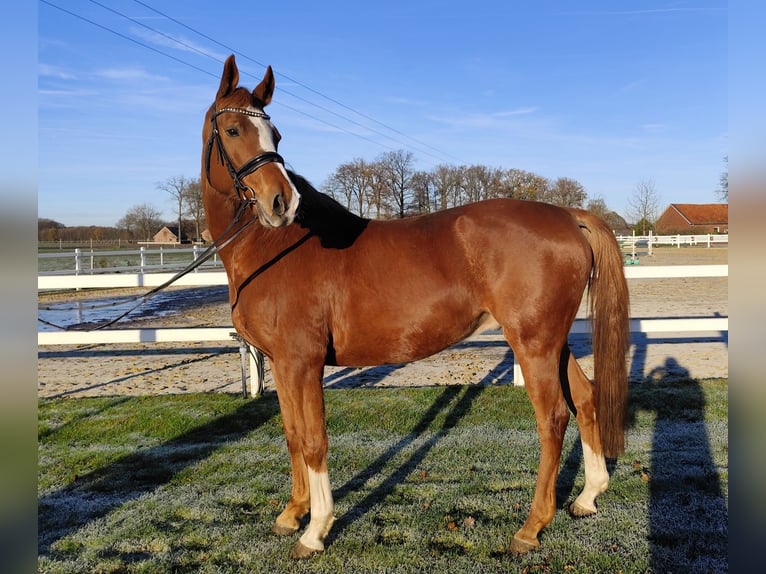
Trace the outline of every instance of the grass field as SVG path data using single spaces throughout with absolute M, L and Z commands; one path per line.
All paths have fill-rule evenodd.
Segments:
M 610 490 L 599 498 L 599 513 L 593 518 L 574 520 L 562 508 L 583 486 L 581 455 L 574 421 L 567 432 L 558 489 L 562 509 L 541 536 L 542 548 L 519 558 L 505 554 L 506 545 L 527 514 L 536 478 L 538 443 L 531 408 L 523 388 L 508 386 L 463 386 L 398 389 L 326 391 L 331 471 L 337 518 L 325 553 L 306 562 L 292 563 L 287 554 L 297 536 L 282 538 L 270 534 L 272 522 L 289 497 L 289 463 L 275 395 L 252 400 L 223 394 L 40 400 L 39 407 L 39 572 L 51 572 L 472 572 L 727 572 L 728 537 L 728 384 L 726 380 L 631 386 L 629 450 L 614 466 Z

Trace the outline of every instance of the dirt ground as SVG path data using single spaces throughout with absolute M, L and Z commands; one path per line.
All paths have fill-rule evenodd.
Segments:
M 197 392 L 242 392 L 242 381 L 239 345 L 233 340 L 229 343 L 171 344 L 106 344 L 82 346 L 47 346 L 38 348 L 38 397 L 125 395 Z M 362 368 L 327 367 L 324 382 L 327 388 L 445 385 L 450 384 L 507 384 L 512 382 L 513 370 L 512 354 L 499 331 L 487 331 L 473 336 L 429 358 L 409 364 Z M 688 334 L 664 334 L 660 337 L 634 333 L 628 359 L 631 379 L 690 377 L 697 378 L 728 377 L 728 333 L 713 332 Z M 728 316 L 728 278 L 715 278 L 629 279 L 632 318 Z M 120 326 L 126 327 L 182 327 L 227 326 L 231 325 L 225 288 L 184 290 L 184 297 L 169 297 L 163 307 Z M 654 255 L 639 254 L 639 266 L 727 264 L 729 249 L 696 247 L 656 249 Z M 586 336 L 572 336 L 571 347 L 587 374 L 592 375 L 592 357 Z M 92 297 L 92 293 L 78 296 L 59 294 L 39 296 L 40 305 Z M 266 387 L 273 385 L 267 369 Z M 585 317 L 585 306 L 578 316 Z

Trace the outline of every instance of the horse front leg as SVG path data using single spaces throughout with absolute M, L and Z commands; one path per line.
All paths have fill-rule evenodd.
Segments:
M 275 527 L 287 526 L 286 534 L 297 530 L 300 519 L 310 510 L 310 523 L 291 551 L 291 557 L 298 559 L 307 558 L 324 550 L 324 542 L 334 521 L 334 505 L 327 467 L 328 442 L 322 386 L 323 361 L 308 365 L 305 359 L 301 360 L 284 361 L 283 366 L 273 368 L 285 424 L 285 430 L 293 468 L 293 495 L 290 502 L 277 520 Z
M 302 519 L 308 514 L 310 507 L 310 496 L 307 470 L 302 448 L 299 431 L 299 422 L 300 418 L 299 403 L 300 398 L 285 383 L 275 364 L 271 363 L 271 369 L 273 374 L 279 402 L 285 436 L 291 462 L 291 470 L 292 484 L 290 500 L 275 521 L 272 532 L 278 535 L 290 535 L 298 531 Z
M 526 383 L 527 391 L 534 408 L 541 449 L 536 488 L 528 517 L 523 525 L 514 536 L 510 544 L 510 552 L 517 554 L 525 553 L 539 546 L 538 534 L 554 519 L 556 508 L 555 488 L 564 436 L 570 415 L 559 382 L 557 363 L 557 356 L 555 360 L 548 360 L 520 361 Z
M 300 443 L 297 437 L 297 432 L 294 427 L 295 414 L 286 415 L 286 408 L 281 408 L 285 429 L 286 439 L 291 461 L 292 487 L 290 500 L 284 509 L 277 518 L 271 531 L 278 535 L 290 535 L 298 531 L 301 519 L 308 514 L 310 507 L 310 493 L 307 469 Z

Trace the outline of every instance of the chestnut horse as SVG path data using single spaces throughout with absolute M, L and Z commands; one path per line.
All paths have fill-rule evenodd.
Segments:
M 556 482 L 564 434 L 572 409 L 580 431 L 585 471 L 585 487 L 570 507 L 570 513 L 580 517 L 596 513 L 595 498 L 607 488 L 609 478 L 604 457 L 615 457 L 624 450 L 624 415 L 627 388 L 628 294 L 620 250 L 610 229 L 589 212 L 529 201 L 493 199 L 425 215 L 387 221 L 360 219 L 285 167 L 276 147 L 281 137 L 263 109 L 271 102 L 275 84 L 271 67 L 253 92 L 238 86 L 239 74 L 233 55 L 226 60 L 216 98 L 206 115 L 202 135 L 202 187 L 207 220 L 212 236 L 225 240 L 219 250 L 228 278 L 233 324 L 242 337 L 268 357 L 276 387 L 292 468 L 292 496 L 272 527 L 276 534 L 294 534 L 309 511 L 311 521 L 290 554 L 299 559 L 324 550 L 324 543 L 335 517 L 327 463 L 328 446 L 322 382 L 325 365 L 366 366 L 409 362 L 435 354 L 489 324 L 499 324 L 521 368 L 534 409 L 541 448 L 536 487 L 528 517 L 509 544 L 511 552 L 523 553 L 539 545 L 538 533 L 554 519 Z M 586 377 L 568 348 L 567 337 L 585 291 L 589 289 L 593 326 L 594 384 Z

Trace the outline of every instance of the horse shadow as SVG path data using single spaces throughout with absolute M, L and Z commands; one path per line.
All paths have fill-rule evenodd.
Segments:
M 405 449 L 419 439 L 431 426 L 436 417 L 445 409 L 449 409 L 441 426 L 410 455 L 407 460 L 389 472 L 387 477 L 361 500 L 357 502 L 336 520 L 325 543 L 330 544 L 339 537 L 342 533 L 392 494 L 397 486 L 416 470 L 429 453 L 460 421 L 470 411 L 475 400 L 507 367 L 507 357 L 475 385 L 469 386 L 459 385 L 445 386 L 427 410 L 406 435 L 334 492 L 334 498 L 337 503 L 361 488 L 372 479 L 376 479 L 394 458 Z
M 323 380 L 324 389 L 363 388 L 372 388 L 397 371 L 406 367 L 411 363 L 403 363 L 359 368 L 355 367 L 345 367 L 325 376 Z M 494 347 L 503 347 L 507 349 L 504 355 L 494 367 L 475 384 L 483 385 L 500 384 L 506 384 L 512 381 L 514 358 L 513 352 L 504 339 L 492 340 L 478 340 L 466 339 L 451 346 L 444 350 L 484 349 Z
M 38 556 L 55 554 L 54 544 L 126 503 L 156 490 L 171 481 L 179 472 L 207 458 L 220 448 L 269 423 L 279 414 L 277 396 L 268 396 L 255 401 L 248 401 L 234 411 L 210 421 L 161 444 L 126 455 L 111 463 L 75 478 L 71 483 L 38 498 Z M 125 399 L 108 404 L 108 408 L 113 408 L 122 403 Z
M 345 367 L 324 377 L 323 384 L 325 389 L 362 388 L 367 388 L 375 386 L 396 371 L 405 367 L 407 363 L 375 366 L 363 368 L 349 367 Z

